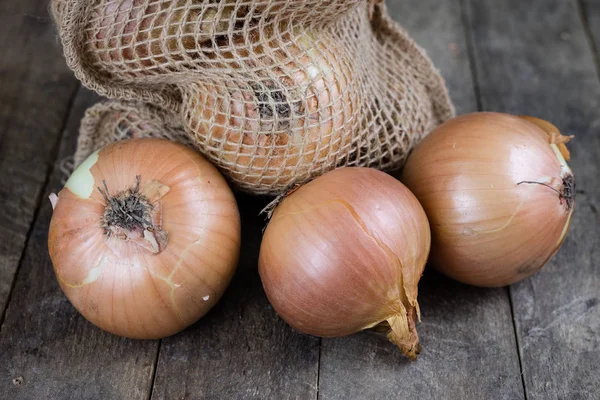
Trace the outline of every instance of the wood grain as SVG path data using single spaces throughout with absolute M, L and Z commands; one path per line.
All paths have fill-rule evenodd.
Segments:
M 396 348 L 384 338 L 369 332 L 338 339 L 323 339 L 321 353 L 319 399 L 395 399 L 399 398 L 448 399 L 518 399 L 524 397 L 508 294 L 505 289 L 486 290 L 473 288 L 450 281 L 427 268 L 419 286 L 419 299 L 424 321 L 417 327 L 423 348 L 418 360 L 412 363 L 404 359 Z M 387 1 L 390 12 L 428 52 L 445 77 L 459 113 L 476 111 L 476 100 L 460 6 L 460 2 L 452 0 L 421 0 L 417 1 Z
M 477 109 L 477 102 L 472 71 L 470 67 L 469 51 L 466 39 L 467 33 L 464 28 L 461 12 L 460 0 L 446 0 L 442 1 L 428 0 L 421 1 L 417 0 L 404 1 L 398 0 L 387 0 L 386 3 L 391 16 L 406 29 L 418 45 L 422 46 L 446 80 L 447 86 L 458 115 L 471 112 Z
M 512 287 L 511 292 L 523 367 L 524 379 L 528 399 L 600 399 L 600 384 L 598 364 L 600 360 L 600 263 L 600 219 L 597 211 L 600 205 L 600 137 L 600 86 L 591 50 L 581 23 L 575 1 L 539 0 L 532 1 L 506 0 L 501 12 L 496 0 L 471 0 L 468 4 L 469 23 L 473 31 L 475 57 L 483 106 L 489 110 L 532 115 L 547 119 L 557 125 L 564 133 L 577 135 L 570 147 L 572 151 L 571 165 L 575 173 L 578 189 L 575 211 L 569 235 L 561 250 L 541 272 L 529 279 Z
M 312 399 L 316 398 L 317 386 L 319 339 L 297 333 L 278 317 L 266 299 L 257 271 L 257 261 L 265 218 L 258 213 L 269 201 L 244 195 L 237 195 L 242 219 L 242 249 L 239 267 L 234 280 L 219 304 L 191 328 L 173 337 L 162 340 L 158 366 L 152 399 Z
M 66 66 L 55 37 L 53 25 L 47 12 L 47 3 L 36 0 L 10 1 L 0 4 L 0 205 L 0 293 L 0 324 L 19 261 L 22 256 L 27 234 L 33 221 L 35 211 L 39 203 L 40 195 L 52 164 L 63 124 L 72 98 L 77 87 L 77 82 Z
M 58 286 L 47 251 L 47 232 L 52 209 L 46 195 L 60 189 L 63 176 L 56 164 L 48 186 L 40 213 L 33 227 L 0 335 L 0 398 L 13 399 L 148 399 L 158 346 L 158 341 L 137 341 L 120 338 L 102 331 L 83 319 L 69 302 Z M 73 153 L 80 119 L 86 107 L 98 100 L 96 96 L 82 89 L 76 99 L 60 150 L 59 159 Z

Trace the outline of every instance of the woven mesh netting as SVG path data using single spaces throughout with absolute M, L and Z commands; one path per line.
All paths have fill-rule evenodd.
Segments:
M 94 151 L 116 141 L 137 138 L 150 137 L 168 139 L 185 145 L 189 147 L 194 147 L 193 141 L 180 126 L 177 126 L 172 114 L 149 104 L 129 101 L 112 101 L 98 103 L 87 110 L 81 124 L 76 153 L 73 160 L 74 165 L 79 165 Z
M 68 64 L 85 85 L 110 98 L 125 100 L 102 106 L 105 116 L 126 107 L 138 119 L 136 135 L 164 137 L 189 143 L 210 159 L 240 188 L 256 193 L 279 194 L 291 185 L 304 182 L 329 170 L 342 166 L 366 166 L 389 170 L 401 167 L 410 150 L 427 133 L 453 115 L 453 108 L 442 78 L 424 53 L 403 30 L 390 20 L 384 4 L 371 0 L 261 0 L 54 0 L 52 10 L 58 25 Z M 93 123 L 84 122 L 75 162 L 96 150 L 98 145 L 123 138 L 118 124 L 105 124 L 96 117 Z

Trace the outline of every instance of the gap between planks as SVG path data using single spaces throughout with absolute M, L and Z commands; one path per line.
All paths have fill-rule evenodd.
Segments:
M 319 347 L 318 351 L 317 368 L 316 389 L 316 400 L 319 400 L 320 396 L 320 389 L 319 391 L 320 386 L 320 382 L 321 364 L 321 360 L 322 342 L 322 338 L 319 338 Z
M 46 171 L 41 189 L 35 204 L 35 208 L 31 222 L 26 234 L 24 245 L 13 277 L 5 305 L 0 315 L 0 334 L 2 331 L 7 311 L 11 302 L 12 296 L 25 253 L 32 234 L 35 223 L 39 215 L 43 200 L 47 192 L 51 177 L 56 167 L 60 150 L 61 143 L 66 131 L 66 126 L 72 113 L 75 99 L 82 86 L 78 83 L 69 97 L 66 109 L 60 124 L 58 137 L 51 148 L 51 165 Z
M 149 386 L 148 395 L 147 400 L 151 400 L 153 395 L 155 381 L 158 368 L 158 366 L 160 351 L 162 343 L 162 339 L 158 339 L 156 347 L 155 353 L 156 352 L 153 369 L 151 374 L 151 378 Z
M 523 363 L 522 361 L 521 342 L 517 327 L 517 323 L 515 315 L 513 300 L 511 293 L 511 286 L 508 286 L 506 291 L 509 301 L 511 313 L 513 327 L 515 339 L 517 346 L 517 354 L 520 372 L 520 376 L 523 389 L 524 399 L 528 400 L 528 396 L 524 374 Z

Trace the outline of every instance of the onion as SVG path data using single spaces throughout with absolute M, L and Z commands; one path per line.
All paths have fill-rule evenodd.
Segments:
M 196 138 L 199 144 L 219 166 L 227 170 L 234 180 L 243 186 L 252 187 L 259 185 L 284 187 L 296 182 L 308 179 L 314 172 L 332 168 L 349 153 L 352 136 L 358 125 L 355 115 L 359 104 L 359 91 L 351 85 L 353 73 L 345 58 L 334 51 L 340 47 L 328 42 L 326 35 L 318 36 L 303 32 L 292 36 L 289 32 L 276 35 L 271 27 L 260 34 L 254 29 L 247 39 L 237 35 L 233 41 L 237 53 L 224 52 L 217 58 L 224 62 L 223 66 L 235 71 L 236 75 L 221 81 L 197 83 L 184 92 L 183 116 L 188 129 Z
M 389 339 L 398 346 L 404 354 L 413 359 L 420 350 L 414 317 L 421 317 L 417 300 L 418 284 L 428 256 L 430 244 L 430 230 L 424 211 L 414 196 L 398 181 L 383 172 L 366 168 L 344 168 L 330 172 L 303 186 L 283 200 L 275 210 L 264 234 L 259 257 L 259 271 L 265 291 L 272 305 L 282 318 L 299 331 L 313 335 L 327 337 L 342 336 L 377 326 L 387 331 Z
M 556 127 L 544 121 L 495 113 L 477 113 L 459 117 L 441 126 L 424 139 L 409 158 L 403 172 L 402 180 L 415 194 L 423 206 L 430 220 L 432 232 L 432 249 L 431 262 L 438 270 L 450 277 L 471 285 L 493 287 L 508 285 L 528 277 L 540 269 L 560 247 L 568 231 L 574 206 L 574 177 L 566 161 L 569 157 L 564 145 L 570 138 L 561 136 Z
M 147 4 L 147 0 L 109 0 L 103 8 L 99 27 L 95 27 L 96 31 L 95 51 L 103 62 L 110 63 L 112 68 L 124 72 L 141 73 L 142 76 L 156 73 L 155 67 L 173 68 L 173 61 L 181 61 L 187 58 L 197 57 L 204 45 L 210 48 L 218 35 L 225 35 L 229 32 L 230 26 L 235 24 L 236 18 L 241 16 L 247 11 L 245 6 L 235 7 L 235 0 L 228 0 L 222 4 L 205 4 L 187 0 L 169 0 Z
M 180 145 L 157 139 L 135 139 L 110 145 L 94 153 L 76 169 L 56 198 L 52 196 L 51 200 L 55 206 L 49 233 L 49 251 L 60 286 L 76 309 L 87 319 L 101 328 L 115 334 L 132 338 L 159 338 L 174 334 L 198 320 L 218 301 L 232 277 L 237 263 L 240 245 L 240 220 L 235 198 L 224 179 L 215 168 L 198 154 Z

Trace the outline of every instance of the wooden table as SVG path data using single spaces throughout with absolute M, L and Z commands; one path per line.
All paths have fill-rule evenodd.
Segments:
M 201 321 L 178 335 L 158 341 L 127 340 L 102 332 L 81 317 L 62 294 L 53 273 L 46 246 L 51 207 L 46 195 L 61 188 L 60 160 L 73 153 L 79 122 L 86 107 L 99 99 L 80 86 L 66 66 L 44 0 L 2 0 L 0 10 L 0 399 L 404 399 L 600 399 L 600 109 L 599 50 L 600 42 L 600 0 L 389 0 L 390 11 L 428 52 L 446 78 L 459 113 L 488 110 L 540 116 L 557 124 L 565 133 L 577 135 L 571 146 L 578 187 L 576 210 L 570 234 L 559 254 L 536 276 L 508 288 L 485 290 L 458 284 L 427 270 L 419 288 L 423 322 L 418 327 L 424 350 L 417 362 L 407 362 L 387 340 L 369 331 L 340 339 L 322 339 L 298 334 L 279 319 L 265 298 L 256 268 L 263 218 L 257 215 L 267 200 L 238 196 L 243 218 L 243 251 L 237 275 L 221 302 Z

